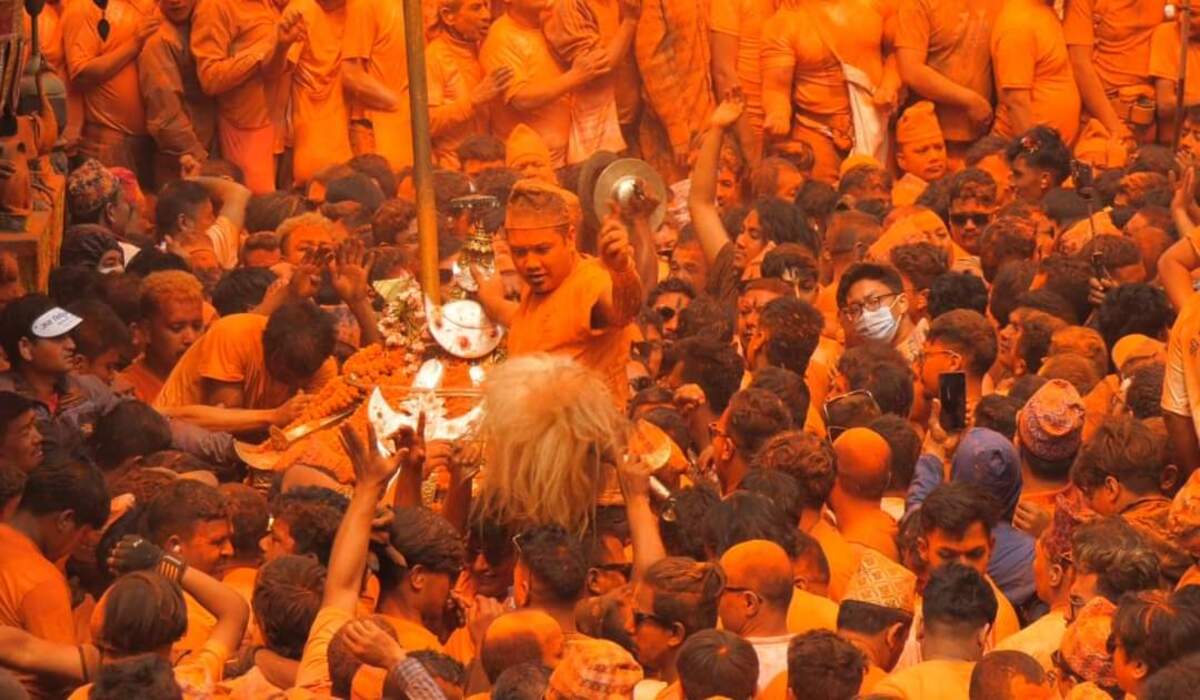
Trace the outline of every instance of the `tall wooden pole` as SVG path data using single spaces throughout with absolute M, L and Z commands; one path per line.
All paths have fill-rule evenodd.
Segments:
M 411 113 L 411 131 L 413 143 L 413 180 L 416 196 L 417 218 L 421 268 L 421 283 L 424 291 L 437 305 L 441 302 L 439 290 L 437 218 L 433 185 L 433 170 L 428 107 L 427 72 L 424 52 L 425 42 L 421 0 L 402 0 L 408 69 Z
M 1182 0 L 1178 3 L 1180 40 L 1180 57 L 1178 78 L 1176 88 L 1176 110 L 1174 122 L 1173 150 L 1178 150 L 1182 129 L 1186 114 L 1185 96 L 1188 66 L 1188 60 L 1191 26 L 1191 0 Z

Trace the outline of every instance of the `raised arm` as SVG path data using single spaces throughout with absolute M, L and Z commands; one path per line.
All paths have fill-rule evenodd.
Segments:
M 720 103 L 710 118 L 710 125 L 702 140 L 700 150 L 692 172 L 688 203 L 692 223 L 708 264 L 712 265 L 723 247 L 731 241 L 723 225 L 716 204 L 716 189 L 721 145 L 726 131 L 740 116 L 744 108 L 744 98 L 739 90 L 734 90 Z
M 613 212 L 604 222 L 599 237 L 599 249 L 602 262 L 608 268 L 612 283 L 592 309 L 592 324 L 593 329 L 622 327 L 633 320 L 641 306 L 643 297 L 641 283 L 634 264 L 634 251 L 629 239 L 628 229 Z
M 658 525 L 658 521 L 651 506 L 650 475 L 647 464 L 626 458 L 618 471 L 621 486 L 624 496 L 633 549 L 634 580 L 640 580 L 652 565 L 667 556 Z

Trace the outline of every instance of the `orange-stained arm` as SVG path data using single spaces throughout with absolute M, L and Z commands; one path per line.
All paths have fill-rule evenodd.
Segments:
M 384 111 L 394 111 L 400 108 L 400 99 L 395 92 L 373 76 L 366 70 L 365 59 L 357 58 L 344 60 L 341 65 L 344 90 L 349 97 L 368 109 Z
M 1195 292 L 1192 279 L 1192 271 L 1200 267 L 1200 259 L 1189 237 L 1193 227 L 1186 229 L 1180 229 L 1181 240 L 1175 242 L 1158 258 L 1157 267 L 1160 281 L 1172 305 L 1179 311 Z
M 180 58 L 177 47 L 168 40 L 168 33 L 173 31 L 170 27 L 162 26 L 158 33 L 149 39 L 138 57 L 139 84 L 145 108 L 147 130 L 156 143 L 158 150 L 176 157 L 188 154 L 202 162 L 208 157 L 207 150 L 197 137 L 188 112 L 183 91 L 183 79 L 179 69 Z
M 1120 120 L 1107 96 L 1099 75 L 1092 61 L 1093 47 L 1084 45 L 1068 45 L 1067 48 L 1076 83 L 1086 111 L 1097 118 L 1115 138 L 1132 136 L 1125 124 Z
M 1032 91 L 1027 88 L 1005 88 L 1000 90 L 1000 101 L 1007 108 L 1011 121 L 1014 133 L 1019 134 L 1023 133 L 1034 126 L 1032 107 Z
M 1155 78 L 1155 86 L 1156 104 L 1157 108 L 1158 138 L 1159 143 L 1168 144 L 1173 143 L 1175 131 L 1177 81 L 1164 78 Z
M 81 92 L 89 91 L 109 80 L 137 56 L 147 38 L 156 30 L 159 20 L 152 16 L 141 18 L 133 35 L 121 42 L 105 48 L 99 37 L 95 24 L 98 20 L 94 8 L 81 6 L 68 9 L 63 21 L 63 42 L 69 77 L 75 89 Z
M 208 0 L 197 5 L 193 15 L 190 43 L 196 63 L 197 74 L 201 87 L 205 93 L 214 96 L 228 92 L 255 77 L 261 66 L 271 53 L 257 46 L 254 50 L 234 52 L 232 46 L 237 20 L 229 11 L 228 3 L 224 0 Z
M 100 661 L 98 649 L 89 644 L 78 646 L 45 640 L 17 627 L 0 626 L 0 666 L 23 672 L 50 675 L 82 684 L 87 678 L 94 678 L 99 669 Z M 81 664 L 81 660 L 86 663 L 87 669 Z

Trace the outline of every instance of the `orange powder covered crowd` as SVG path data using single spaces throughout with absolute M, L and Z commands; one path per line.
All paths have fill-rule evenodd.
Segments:
M 1137 0 L 422 0 L 419 16 L 389 0 L 47 0 L 25 4 L 23 55 L 0 56 L 25 74 L 23 107 L 0 120 L 0 226 L 18 231 L 32 212 L 64 212 L 44 233 L 53 264 L 39 274 L 0 231 L 0 699 L 583 700 L 1191 700 L 1200 692 L 1200 6 Z M 424 80 L 409 72 L 423 51 Z

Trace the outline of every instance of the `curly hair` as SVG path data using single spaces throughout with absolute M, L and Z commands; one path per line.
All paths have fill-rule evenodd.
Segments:
M 1108 347 L 1112 348 L 1121 337 L 1132 334 L 1141 334 L 1153 337 L 1159 337 L 1174 324 L 1175 312 L 1162 288 L 1143 283 L 1121 285 L 1108 291 L 1097 313 L 1098 329 Z
M 149 274 L 142 280 L 140 302 L 141 319 L 149 319 L 159 314 L 168 302 L 193 303 L 202 303 L 204 298 L 203 286 L 197 278 L 190 273 L 176 270 L 166 270 Z
M 388 199 L 382 203 L 374 213 L 371 223 L 372 235 L 375 245 L 395 245 L 402 234 L 406 234 L 416 218 L 417 212 L 415 206 L 405 200 L 397 199 Z
M 753 469 L 777 469 L 792 476 L 800 487 L 803 506 L 808 509 L 819 509 L 826 501 L 836 480 L 837 464 L 836 454 L 828 440 L 803 431 L 794 430 L 777 434 L 766 441 L 759 450 L 751 463 Z
M 683 557 L 668 557 L 655 563 L 646 571 L 644 582 L 653 591 L 653 614 L 665 624 L 681 624 L 688 636 L 701 630 L 715 628 L 717 620 L 717 604 L 725 585 L 725 576 L 717 563 L 704 563 Z
M 344 496 L 326 488 L 314 486 L 305 486 L 291 489 L 275 498 L 271 504 L 271 512 L 275 519 L 287 523 L 290 534 L 295 543 L 295 554 L 314 556 L 323 565 L 327 565 L 337 530 L 349 502 Z
M 584 590 L 587 574 L 587 564 L 580 540 L 557 525 L 536 527 L 522 532 L 516 539 L 520 562 L 533 574 L 537 590 L 560 603 L 571 603 L 577 600 Z
M 856 697 L 867 669 L 867 660 L 863 653 L 847 640 L 830 630 L 812 630 L 796 636 L 789 643 L 787 656 L 788 664 L 788 685 L 794 697 L 815 700 L 850 700 Z
M 793 297 L 780 297 L 769 302 L 762 308 L 759 318 L 759 328 L 768 336 L 763 348 L 769 365 L 791 370 L 802 377 L 806 373 L 812 355 L 818 346 L 824 323 L 822 314 L 809 304 Z
M 927 336 L 927 342 L 940 342 L 967 360 L 967 370 L 976 377 L 985 375 L 996 359 L 998 344 L 995 331 L 990 323 L 978 312 L 965 309 L 955 309 L 936 317 L 930 326 Z
M 921 241 L 897 246 L 890 251 L 890 263 L 910 280 L 915 291 L 928 290 L 932 285 L 934 280 L 949 269 L 949 260 L 945 249 L 928 242 Z
M 791 427 L 791 414 L 778 396 L 764 389 L 749 388 L 738 392 L 731 398 L 728 409 L 728 433 L 737 449 L 749 460 L 768 438 Z
M 183 596 L 178 586 L 155 572 L 140 571 L 121 576 L 104 592 L 102 622 L 96 643 L 109 654 L 124 655 L 155 652 L 181 639 L 186 631 L 188 616 Z

